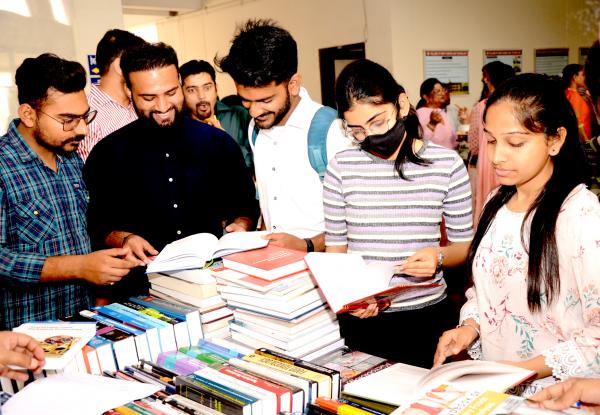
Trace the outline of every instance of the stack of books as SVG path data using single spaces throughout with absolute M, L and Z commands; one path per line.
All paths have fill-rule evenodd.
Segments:
M 210 268 L 203 269 L 184 270 L 147 274 L 151 285 L 150 291 L 151 295 L 161 298 L 170 302 L 186 306 L 193 306 L 200 314 L 203 333 L 205 338 L 225 337 L 229 336 L 228 322 L 233 318 L 233 314 L 217 291 L 216 279 L 211 275 Z M 217 262 L 213 267 L 219 267 L 221 263 Z
M 230 255 L 223 257 L 223 268 L 212 268 L 212 275 L 217 279 L 217 290 L 233 311 L 234 318 L 229 324 L 232 339 L 253 348 L 263 347 L 292 356 L 310 360 L 343 346 L 336 315 L 328 308 L 326 302 L 307 268 L 304 257 L 307 253 L 270 245 L 264 248 Z

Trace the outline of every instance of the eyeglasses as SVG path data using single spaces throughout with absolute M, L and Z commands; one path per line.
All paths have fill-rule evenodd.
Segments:
M 395 119 L 395 113 L 392 117 L 385 119 L 376 119 L 370 122 L 368 126 L 363 127 L 359 126 L 355 127 L 349 127 L 344 119 L 343 126 L 346 137 L 352 137 L 358 140 L 362 140 L 371 135 L 375 135 L 384 134 L 388 132 L 391 128 L 390 123 L 391 120 Z
M 68 116 L 63 119 L 58 119 L 43 111 L 36 110 L 43 114 L 62 124 L 63 128 L 63 131 L 67 132 L 75 129 L 79 124 L 82 119 L 86 125 L 89 125 L 95 118 L 97 114 L 97 110 L 91 110 L 87 112 L 81 116 Z

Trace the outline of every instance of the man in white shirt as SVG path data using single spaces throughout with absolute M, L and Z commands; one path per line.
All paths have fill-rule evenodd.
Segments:
M 255 173 L 264 227 L 269 232 L 268 239 L 275 245 L 306 251 L 324 251 L 324 223 L 321 174 L 311 163 L 308 150 L 308 137 L 313 117 L 322 106 L 312 100 L 305 89 L 301 87 L 301 77 L 297 70 L 297 45 L 290 33 L 279 27 L 272 20 L 249 20 L 235 34 L 229 54 L 215 62 L 222 71 L 230 74 L 235 83 L 237 92 L 252 118 L 249 128 L 250 141 L 254 154 Z M 331 159 L 335 153 L 349 147 L 352 143 L 344 134 L 338 119 L 326 127 L 326 160 Z

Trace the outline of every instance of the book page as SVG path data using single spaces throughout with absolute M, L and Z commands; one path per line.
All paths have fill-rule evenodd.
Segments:
M 175 241 L 167 245 L 158 255 L 153 262 L 148 265 L 146 273 L 198 268 L 202 268 L 207 260 L 212 257 L 212 253 L 218 241 L 215 235 L 207 233 L 199 233 Z
M 396 364 L 367 376 L 348 383 L 344 386 L 344 392 L 360 397 L 388 404 L 399 406 L 411 401 L 420 390 L 418 386 L 420 379 L 429 372 L 427 369 L 400 363 Z
M 234 232 L 228 233 L 222 236 L 214 248 L 213 252 L 211 253 L 213 257 L 221 257 L 232 253 L 237 252 L 261 248 L 267 246 L 269 241 L 261 237 L 268 233 L 265 231 L 255 231 L 253 232 Z
M 39 379 L 32 383 L 16 394 L 2 407 L 2 414 L 7 415 L 29 415 L 50 414 L 73 415 L 100 414 L 112 408 L 118 407 L 136 399 L 146 397 L 159 390 L 160 386 L 155 385 L 80 373 L 71 373 Z
M 360 255 L 336 253 L 310 253 L 304 258 L 334 313 L 341 310 L 344 305 L 380 292 L 389 288 L 389 283 L 393 275 L 393 263 L 372 263 L 367 265 Z
M 490 390 L 502 392 L 514 385 L 520 383 L 531 376 L 534 372 L 514 366 L 489 361 L 465 360 L 446 364 L 434 369 L 433 369 L 423 378 L 419 384 L 419 388 L 423 390 L 427 390 L 444 383 L 450 383 L 455 386 L 459 386 L 464 390 L 474 389 L 485 390 Z

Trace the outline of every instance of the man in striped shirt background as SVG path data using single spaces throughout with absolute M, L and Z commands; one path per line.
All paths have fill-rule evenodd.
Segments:
M 89 131 L 86 137 L 77 150 L 79 154 L 85 161 L 93 148 L 98 142 L 111 133 L 137 119 L 136 113 L 131 102 L 130 95 L 126 87 L 120 66 L 120 57 L 126 49 L 145 43 L 143 39 L 129 32 L 117 29 L 107 31 L 97 46 L 96 55 L 97 66 L 100 72 L 100 85 L 92 85 L 87 98 L 90 108 L 97 111 L 96 121 L 89 126 Z

